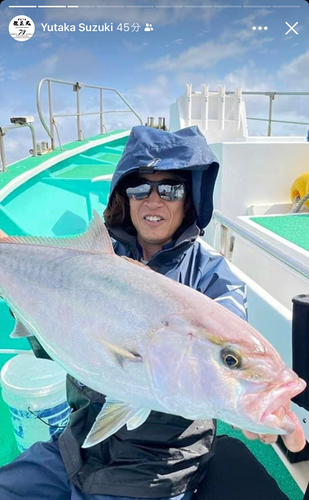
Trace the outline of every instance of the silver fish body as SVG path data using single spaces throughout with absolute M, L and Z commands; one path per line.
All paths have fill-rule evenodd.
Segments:
M 75 378 L 108 398 L 83 446 L 90 446 L 106 438 L 126 423 L 129 429 L 140 426 L 152 410 L 180 415 L 191 420 L 217 418 L 253 432 L 278 433 L 293 432 L 295 427 L 288 410 L 288 401 L 306 386 L 290 368 L 286 367 L 273 347 L 249 325 L 221 306 L 197 291 L 173 281 L 129 259 L 115 255 L 105 227 L 99 216 L 95 216 L 86 233 L 80 237 L 68 239 L 34 238 L 14 238 L 0 239 L 0 291 L 29 335 L 35 335 L 49 355 Z

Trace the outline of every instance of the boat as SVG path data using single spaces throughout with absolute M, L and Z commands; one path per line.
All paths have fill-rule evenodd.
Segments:
M 227 258 L 232 269 L 248 286 L 248 321 L 274 345 L 288 365 L 293 366 L 292 347 L 293 297 L 309 295 L 309 216 L 307 194 L 292 188 L 302 176 L 307 175 L 309 188 L 309 143 L 306 137 L 272 137 L 271 131 L 273 120 L 271 107 L 276 92 L 264 92 L 270 102 L 267 137 L 249 137 L 245 100 L 245 96 L 254 92 L 244 92 L 240 87 L 233 91 L 227 91 L 223 85 L 212 92 L 206 84 L 197 92 L 188 83 L 184 92 L 170 107 L 170 130 L 174 131 L 192 125 L 199 127 L 219 161 L 220 171 L 214 194 L 214 216 L 201 241 L 211 252 L 219 252 Z M 46 78 L 39 82 L 37 92 L 38 115 L 47 135 L 47 142 L 37 143 L 32 117 L 26 116 L 12 117 L 10 125 L 0 126 L 0 152 L 2 168 L 0 175 L 0 229 L 11 235 L 63 236 L 79 234 L 85 230 L 92 216 L 93 208 L 102 214 L 107 202 L 111 177 L 124 148 L 130 129 L 123 129 L 107 131 L 104 119 L 109 110 L 104 110 L 104 93 L 113 92 L 126 107 L 119 111 L 132 113 L 132 125 L 145 123 L 117 89 Z M 308 461 L 304 460 L 294 463 L 288 460 L 285 451 L 278 446 L 268 447 L 256 442 L 246 443 L 262 463 L 272 463 L 272 474 L 291 500 L 301 500 L 309 479 Z M 76 93 L 76 140 L 67 144 L 62 144 L 56 120 L 66 115 L 54 113 L 53 86 L 71 86 Z M 0 367 L 12 356 L 30 347 L 25 339 L 15 340 L 8 338 L 14 322 L 6 304 L 0 301 Z M 98 113 L 99 135 L 85 138 L 82 128 L 81 98 L 83 88 L 90 88 L 101 96 Z M 31 155 L 6 166 L 5 135 L 21 127 L 29 128 L 32 140 Z M 0 453 L 0 466 L 11 460 L 18 454 L 11 431 L 9 444 Z M 293 409 L 303 424 L 309 442 L 309 410 L 292 402 Z M 49 117 L 44 117 L 42 110 L 42 90 L 46 85 L 47 89 Z M 221 423 L 218 431 L 241 438 L 241 433 Z M 156 121 L 150 116 L 146 125 L 166 128 L 163 117 Z M 0 400 L 0 415 L 10 427 L 7 408 Z

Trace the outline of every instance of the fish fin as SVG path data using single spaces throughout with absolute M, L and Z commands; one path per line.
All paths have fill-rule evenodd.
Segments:
M 149 266 L 145 265 L 140 262 L 130 258 L 126 256 L 121 256 L 121 259 L 123 259 L 127 261 L 132 264 L 142 267 L 147 270 L 154 272 Z
M 23 244 L 43 246 L 62 248 L 67 248 L 73 250 L 80 251 L 88 253 L 105 254 L 105 253 L 114 254 L 113 246 L 108 232 L 102 219 L 97 211 L 93 210 L 93 217 L 88 226 L 86 232 L 79 235 L 66 238 L 34 237 L 18 237 L 20 236 L 6 237 L 1 239 L 1 243 L 16 244 Z
M 17 320 L 14 329 L 10 335 L 11 338 L 16 338 L 29 337 L 34 335 L 21 323 L 21 322 Z
M 136 413 L 126 424 L 128 430 L 133 430 L 137 428 L 143 424 L 147 419 L 151 411 L 151 410 L 141 408 L 143 409 L 138 410 Z
M 120 364 L 122 367 L 125 360 L 130 361 L 136 362 L 138 361 L 142 361 L 142 356 L 137 353 L 132 352 L 122 348 L 116 345 L 104 340 L 100 338 L 99 337 L 99 342 L 101 343 L 111 351 L 115 356 L 119 364 Z
M 134 417 L 134 416 L 139 410 L 135 407 L 127 404 L 127 403 L 109 398 L 106 398 L 106 401 L 96 419 L 81 448 L 88 448 L 106 439 L 116 432 Z

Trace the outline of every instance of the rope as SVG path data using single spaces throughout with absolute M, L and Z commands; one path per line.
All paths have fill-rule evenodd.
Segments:
M 296 213 L 300 212 L 301 208 L 303 207 L 303 211 L 308 211 L 308 208 L 303 206 L 305 202 L 309 199 L 309 193 L 308 193 L 301 199 L 300 200 L 300 196 L 295 197 L 291 213 Z

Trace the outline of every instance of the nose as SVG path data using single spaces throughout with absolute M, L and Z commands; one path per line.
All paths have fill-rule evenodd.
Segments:
M 158 194 L 156 188 L 154 187 L 153 186 L 149 196 L 145 199 L 145 203 L 149 206 L 154 205 L 162 205 L 162 200 Z

